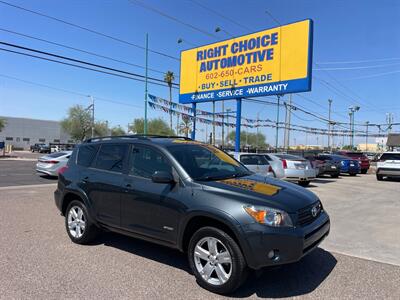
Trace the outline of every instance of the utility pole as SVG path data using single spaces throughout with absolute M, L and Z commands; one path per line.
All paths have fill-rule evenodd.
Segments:
M 228 147 L 229 145 L 229 130 L 230 126 L 229 121 L 229 115 L 231 111 L 232 110 L 228 108 L 226 111 L 227 115 L 227 126 L 228 124 L 227 129 L 227 133 Z
M 259 112 L 257 112 L 257 120 L 256 127 L 257 125 L 256 130 L 256 152 L 258 152 L 259 144 Z
M 95 119 L 95 115 L 94 98 L 91 96 L 90 95 L 91 101 L 92 117 L 91 132 L 91 136 L 93 139 L 94 135 Z
M 391 133 L 393 120 L 393 113 L 387 113 L 386 115 L 386 119 L 388 126 L 388 133 Z
M 332 123 L 331 125 L 331 111 L 332 99 L 328 99 L 329 107 L 329 116 L 328 133 L 328 148 L 331 152 L 332 147 L 331 144 L 332 143 L 331 138 L 332 138 L 331 136 L 332 132 L 331 127 Z
M 366 121 L 366 149 L 365 147 L 366 150 L 364 151 L 368 151 L 368 131 L 369 121 Z
M 350 121 L 349 120 L 350 127 L 349 142 L 349 143 L 352 147 L 352 118 L 353 112 L 350 111 L 349 113 Z
M 224 119 L 225 121 L 224 114 L 225 114 L 224 109 L 224 102 L 222 99 L 222 139 L 221 144 L 223 149 L 224 147 L 224 126 L 225 128 Z
M 291 112 L 292 98 L 292 94 L 290 94 L 289 97 L 289 104 L 286 104 L 285 102 L 285 121 L 284 140 L 284 148 L 287 150 L 289 148 L 290 140 L 290 135 L 291 117 Z
M 213 122 L 212 137 L 212 145 L 215 145 L 215 100 L 214 102 L 213 100 L 212 105 L 213 111 L 212 109 L 213 115 L 213 119 L 212 117 Z
M 145 107 L 144 126 L 144 133 L 146 136 L 147 132 L 147 114 L 148 98 L 147 100 L 148 94 L 148 33 L 146 33 L 145 48 Z
M 278 95 L 277 96 L 277 109 L 276 126 L 276 134 L 275 149 L 277 153 L 278 148 L 278 144 L 279 138 L 278 133 L 279 135 L 279 119 L 280 103 L 280 97 L 282 96 Z
M 179 118 L 180 114 L 178 112 L 177 114 L 177 119 L 176 130 L 176 134 L 179 135 Z

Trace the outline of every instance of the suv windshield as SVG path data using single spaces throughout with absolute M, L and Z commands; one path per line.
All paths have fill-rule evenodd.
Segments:
M 189 175 L 189 176 L 195 180 L 217 180 L 244 176 L 252 174 L 250 171 L 226 153 L 212 146 L 204 144 L 181 144 L 167 147 L 170 152 Z
M 392 160 L 400 160 L 400 153 L 384 153 L 380 158 L 381 161 Z

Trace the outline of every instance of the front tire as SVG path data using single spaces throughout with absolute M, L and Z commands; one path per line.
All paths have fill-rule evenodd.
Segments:
M 305 187 L 309 186 L 310 182 L 311 181 L 299 181 L 298 184 L 303 187 Z
M 376 177 L 378 181 L 382 181 L 383 180 L 383 176 L 378 174 L 377 173 Z
M 367 174 L 368 170 L 369 169 L 363 169 L 362 171 L 361 169 L 361 174 Z
M 88 216 L 88 212 L 86 206 L 82 202 L 77 200 L 73 200 L 68 206 L 66 211 L 65 218 L 65 224 L 68 235 L 73 242 L 79 244 L 87 244 L 93 241 L 97 236 L 99 232 L 99 228 L 89 220 Z
M 247 277 L 247 266 L 243 255 L 237 243 L 225 232 L 217 228 L 211 227 L 203 227 L 194 233 L 189 243 L 188 252 L 188 257 L 190 266 L 196 278 L 198 284 L 202 287 L 212 292 L 220 294 L 227 294 L 234 291 L 244 282 Z

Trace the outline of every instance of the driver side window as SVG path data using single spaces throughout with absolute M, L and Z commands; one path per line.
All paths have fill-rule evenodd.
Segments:
M 170 164 L 164 156 L 158 151 L 150 147 L 145 146 L 141 145 L 134 145 L 132 149 L 131 157 L 129 167 L 129 174 L 150 179 L 153 174 L 157 171 L 161 171 L 172 172 L 172 168 Z

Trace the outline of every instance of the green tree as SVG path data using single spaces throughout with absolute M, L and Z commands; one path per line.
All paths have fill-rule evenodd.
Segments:
M 3 130 L 6 124 L 6 121 L 4 119 L 0 119 L 0 132 Z
M 182 121 L 179 125 L 179 134 L 184 134 L 187 138 L 189 135 L 192 131 L 192 122 L 190 118 L 184 115 L 182 115 Z
M 250 133 L 245 131 L 241 131 L 241 142 L 240 140 L 241 146 L 249 146 L 254 148 L 258 146 L 260 148 L 264 148 L 268 146 L 268 144 L 266 144 L 266 138 L 264 134 L 260 133 Z M 235 140 L 235 131 L 231 131 L 227 137 L 227 140 L 233 144 L 234 144 Z
M 342 148 L 342 150 L 353 150 L 351 151 L 356 150 L 357 150 L 357 147 L 353 147 L 350 145 L 344 145 Z
M 169 90 L 169 99 L 171 104 L 170 105 L 170 109 L 172 109 L 172 84 L 175 79 L 174 74 L 172 71 L 167 71 L 164 76 L 164 81 L 168 84 Z M 172 131 L 172 111 L 170 111 L 170 128 Z
M 68 116 L 61 121 L 61 126 L 65 132 L 67 132 L 71 137 L 73 139 L 77 141 L 82 141 L 87 138 L 91 137 L 92 123 L 92 119 L 91 112 L 79 104 L 74 106 L 69 108 L 67 115 Z M 108 135 L 109 130 L 107 121 L 96 121 L 94 127 L 94 136 L 103 136 Z
M 170 129 L 168 125 L 165 121 L 160 118 L 156 118 L 154 119 L 148 120 L 147 126 L 148 130 L 148 134 L 161 135 L 175 135 L 175 132 L 171 129 Z M 129 126 L 129 131 L 134 132 L 132 133 L 142 134 L 144 131 L 144 121 L 143 117 L 138 119 L 134 119 L 133 123 Z
M 111 128 L 111 135 L 114 136 L 126 135 L 126 133 L 124 129 L 122 128 L 120 127 L 122 126 L 118 126 Z
M 80 105 L 76 105 L 69 108 L 67 115 L 68 116 L 61 121 L 61 126 L 64 130 L 66 132 L 71 136 L 71 138 L 77 141 L 82 141 L 86 138 L 91 137 L 91 120 L 92 120 L 90 111 L 89 111 Z

